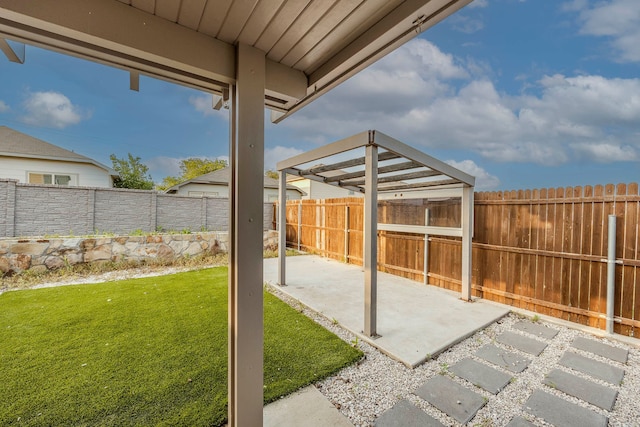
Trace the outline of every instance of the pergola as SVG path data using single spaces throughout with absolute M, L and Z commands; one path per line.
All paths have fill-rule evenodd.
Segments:
M 462 237 L 462 284 L 461 299 L 469 301 L 471 297 L 471 263 L 473 220 L 473 199 L 475 178 L 441 161 L 378 131 L 369 130 L 279 162 L 277 166 L 280 175 L 278 220 L 279 242 L 278 284 L 286 286 L 286 178 L 288 174 L 355 191 L 364 194 L 363 266 L 364 270 L 364 334 L 369 337 L 377 336 L 376 324 L 377 316 L 377 229 L 411 233 L 453 236 Z M 435 227 L 428 224 L 420 225 L 396 224 L 378 224 L 377 207 L 379 199 L 407 199 L 424 197 L 461 197 L 461 227 Z M 330 162 L 338 156 L 349 159 Z
M 230 164 L 232 171 L 230 190 L 229 349 L 229 422 L 230 426 L 262 424 L 263 379 L 262 260 L 262 185 L 264 166 L 264 107 L 272 109 L 272 120 L 278 122 L 472 1 L 467 0 L 101 0 L 0 0 L 0 48 L 11 61 L 24 62 L 24 43 L 79 57 L 130 71 L 130 89 L 138 91 L 140 74 L 195 88 L 212 94 L 214 109 L 226 104 L 230 107 Z

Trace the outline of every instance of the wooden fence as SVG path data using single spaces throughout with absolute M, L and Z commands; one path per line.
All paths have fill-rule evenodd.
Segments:
M 637 184 L 628 184 L 501 192 L 475 193 L 472 286 L 476 296 L 591 326 L 605 329 L 608 215 L 615 215 L 617 219 L 616 257 L 615 332 L 633 337 L 640 325 L 640 299 L 636 284 L 640 278 L 640 200 Z M 362 264 L 363 198 L 287 201 L 287 241 L 289 246 L 355 264 Z M 413 234 L 378 231 L 378 270 L 384 271 L 460 292 L 461 258 L 461 239 Z M 402 202 L 378 202 L 379 223 L 425 224 L 425 209 L 429 211 L 429 226 L 460 226 L 460 205 L 453 200 L 438 201 L 414 200 Z M 426 260 L 424 255 L 425 236 L 428 240 Z M 425 281 L 425 262 L 428 272 Z

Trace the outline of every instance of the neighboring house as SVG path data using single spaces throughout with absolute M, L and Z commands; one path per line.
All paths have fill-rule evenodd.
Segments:
M 226 167 L 197 177 L 178 184 L 166 190 L 166 193 L 197 197 L 221 197 L 225 198 L 229 197 L 229 187 L 230 168 Z M 264 202 L 274 202 L 278 200 L 278 181 L 265 175 L 264 180 Z M 291 185 L 287 185 L 286 195 L 288 200 L 301 199 L 305 192 Z
M 346 189 L 297 176 L 289 175 L 287 179 L 287 184 L 297 187 L 307 194 L 301 198 L 306 199 L 322 199 L 335 198 L 358 197 L 363 197 L 363 194 L 352 190 Z M 341 175 L 347 172 L 341 170 L 324 172 L 323 176 L 330 177 L 336 175 Z
M 14 130 L 5 126 L 0 126 L 0 178 L 15 179 L 22 183 L 59 185 L 68 186 L 113 187 L 113 178 L 118 175 L 110 168 L 92 159 Z

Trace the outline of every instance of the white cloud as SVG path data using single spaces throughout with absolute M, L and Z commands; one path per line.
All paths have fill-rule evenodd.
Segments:
M 611 0 L 597 3 L 591 8 L 586 1 L 575 0 L 565 5 L 565 10 L 579 12 L 579 19 L 582 25 L 580 32 L 583 34 L 610 38 L 612 46 L 618 55 L 618 59 L 624 62 L 640 62 L 640 0 Z
M 603 151 L 603 143 L 610 144 L 608 156 L 599 155 L 612 161 L 640 152 L 640 79 L 607 78 L 595 75 L 564 76 L 560 75 L 547 76 L 527 87 L 531 94 L 511 95 L 499 92 L 483 70 L 468 61 L 462 61 L 441 51 L 435 46 L 423 40 L 416 40 L 405 45 L 392 55 L 361 73 L 285 121 L 280 125 L 308 135 L 314 135 L 321 141 L 331 141 L 369 129 L 377 129 L 411 145 L 426 148 L 470 150 L 490 160 L 501 162 L 522 162 L 557 165 Z M 610 147 L 624 147 L 617 151 Z
M 10 110 L 10 108 L 4 101 L 0 100 L 0 113 L 2 113 L 6 112 Z
M 454 167 L 475 177 L 476 181 L 475 189 L 478 191 L 490 190 L 499 187 L 500 183 L 499 178 L 491 174 L 471 160 L 456 161 L 452 160 L 449 160 L 445 162 Z
M 276 146 L 274 147 L 265 149 L 264 157 L 265 169 L 275 170 L 277 162 L 287 159 L 291 157 L 302 153 L 302 150 L 290 147 Z
M 449 18 L 448 17 L 448 21 L 451 25 L 453 29 L 461 32 L 467 34 L 472 34 L 481 30 L 485 27 L 482 19 L 472 18 L 468 16 L 460 14 L 456 14 Z
M 483 8 L 487 7 L 489 3 L 488 0 L 475 0 L 466 7 L 471 8 Z
M 212 95 L 204 95 L 200 96 L 189 96 L 189 102 L 195 109 L 197 111 L 201 113 L 205 116 L 209 116 L 218 117 L 228 121 L 229 113 L 227 109 L 223 108 L 219 110 L 213 109 L 213 104 Z
M 571 148 L 577 153 L 584 156 L 586 158 L 597 162 L 606 163 L 622 161 L 635 161 L 640 160 L 640 157 L 637 150 L 633 147 L 629 146 L 622 146 L 617 144 L 609 143 L 591 144 L 577 143 L 575 144 L 571 144 Z
M 23 103 L 23 107 L 26 113 L 22 118 L 25 123 L 37 126 L 52 127 L 61 129 L 71 125 L 77 124 L 91 115 L 83 112 L 81 108 L 72 104 L 70 100 L 66 96 L 61 93 L 52 91 L 30 93 Z

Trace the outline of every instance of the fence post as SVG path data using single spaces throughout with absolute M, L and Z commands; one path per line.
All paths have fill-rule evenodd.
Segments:
M 429 234 L 425 232 L 424 239 L 424 284 L 428 286 L 428 274 L 429 270 L 428 265 L 428 250 Z M 430 214 L 429 208 L 425 208 L 425 226 L 429 226 Z
M 302 206 L 302 199 L 298 202 L 297 223 L 297 250 L 300 251 L 301 247 L 301 226 Z
M 348 205 L 345 205 L 345 222 L 344 235 L 345 233 L 344 242 L 344 262 L 348 264 L 349 258 L 349 239 L 350 219 L 349 215 L 350 213 L 350 209 Z
M 614 310 L 615 288 L 616 245 L 616 215 L 609 215 L 608 230 L 608 248 L 607 271 L 607 298 L 606 321 L 606 331 L 609 335 L 614 333 Z

